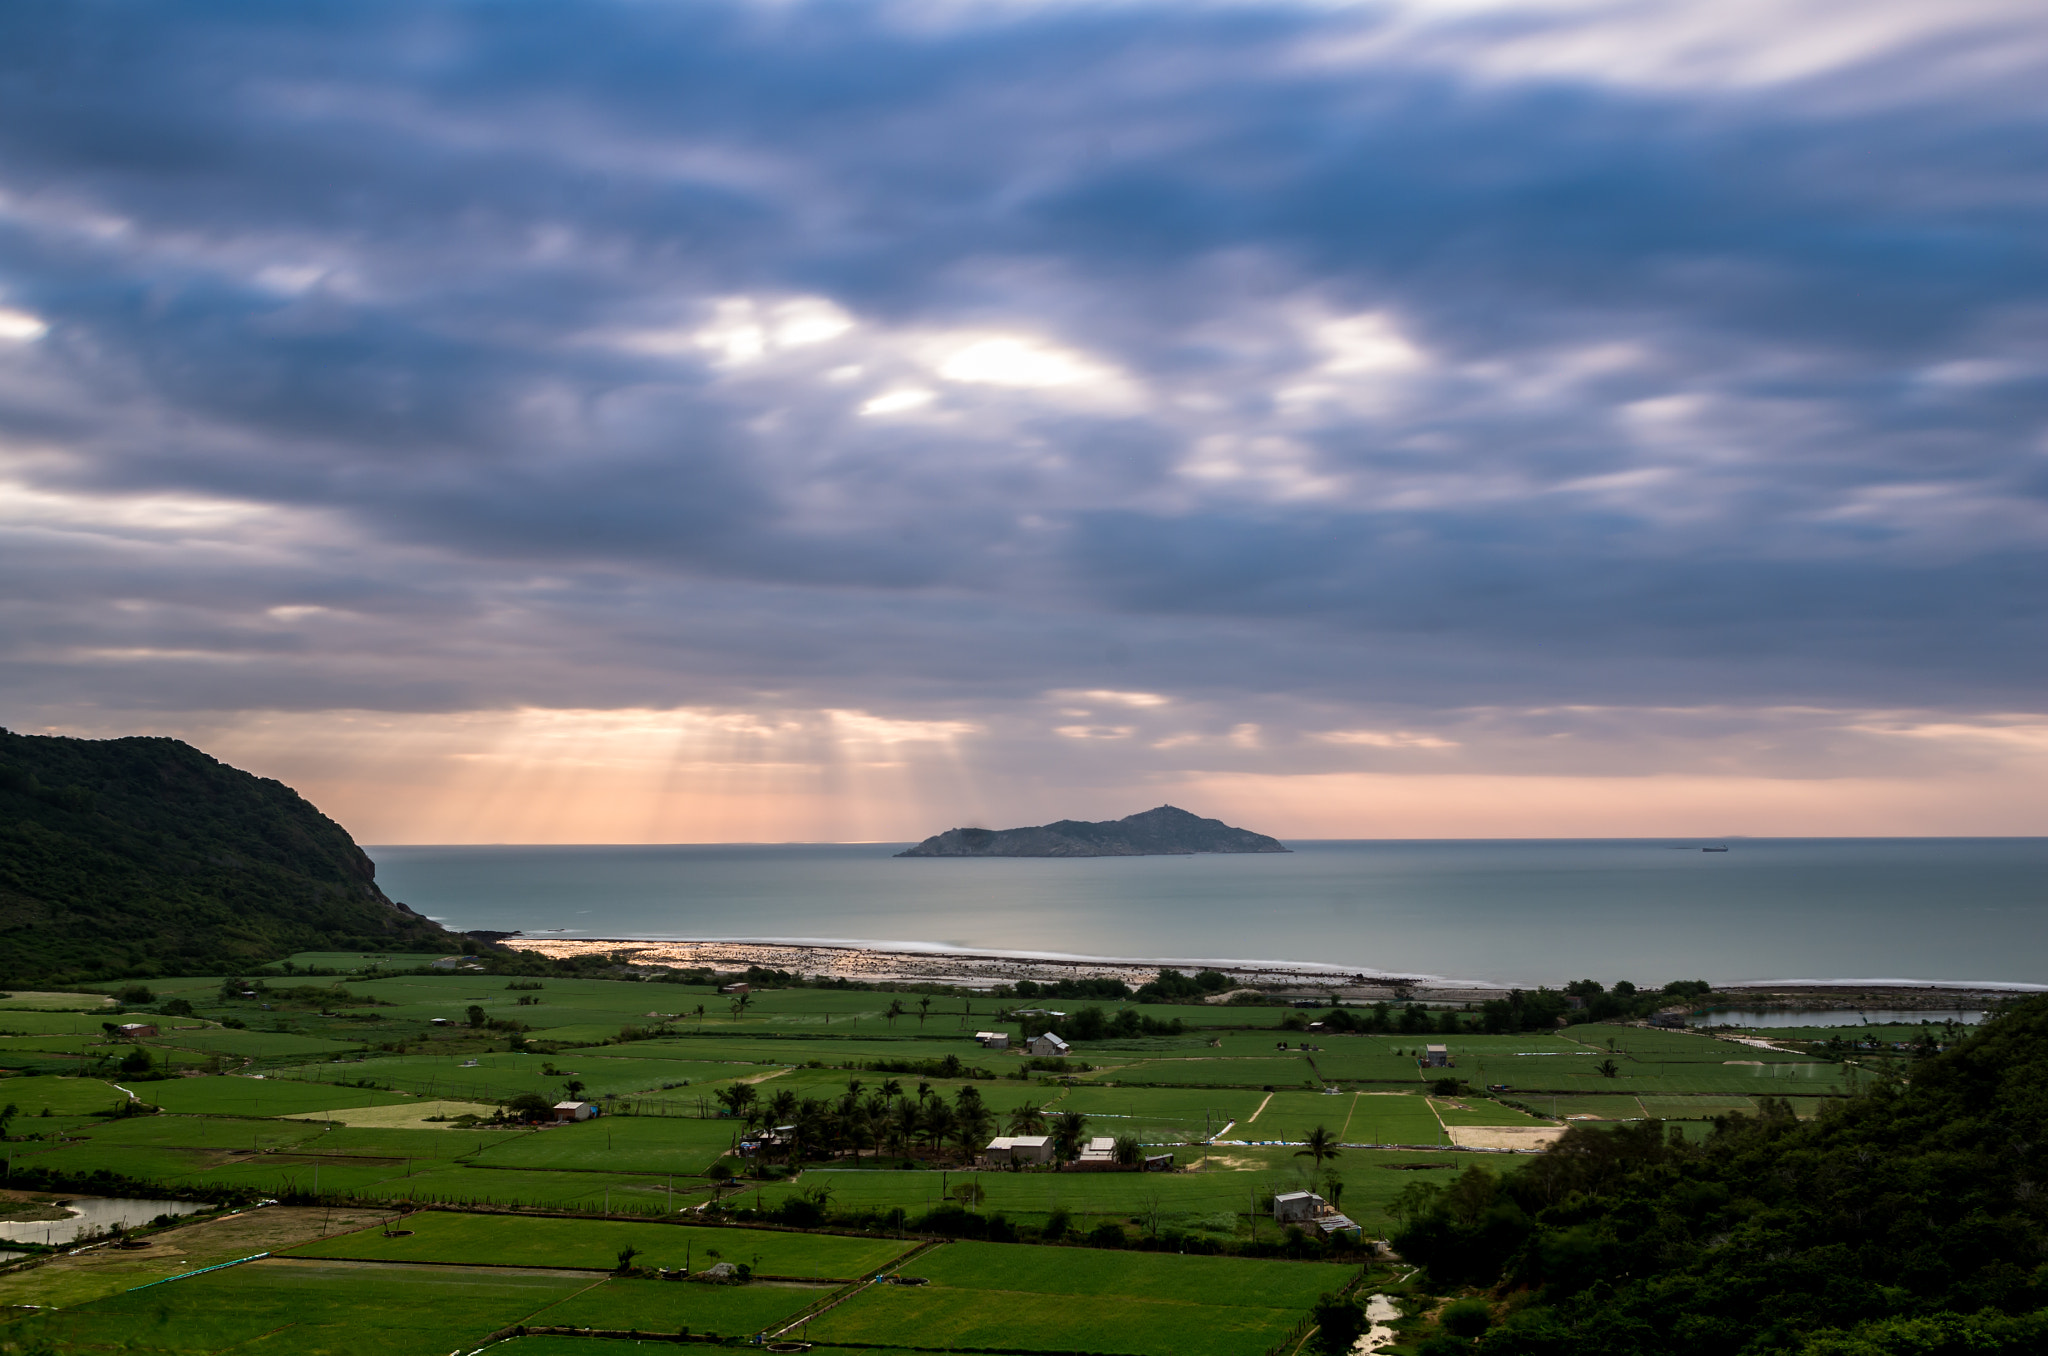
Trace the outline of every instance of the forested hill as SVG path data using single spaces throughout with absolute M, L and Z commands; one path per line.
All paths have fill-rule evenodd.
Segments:
M 1889 1356 L 2048 1351 L 2048 997 L 2036 997 L 1995 1019 L 1959 1048 L 1916 1064 L 1910 1087 L 1880 1086 L 1801 1124 L 1782 1102 L 1766 1102 L 1767 1115 L 1727 1119 L 1702 1145 L 1688 1146 L 1654 1122 L 1608 1129 L 1574 1127 L 1554 1150 L 1501 1180 L 1476 1167 L 1446 1188 L 1410 1188 L 1407 1225 L 1392 1240 L 1405 1256 L 1426 1266 L 1437 1287 L 1485 1286 L 1509 1313 L 1476 1347 L 1488 1356 L 1716 1356 L 1780 1352 L 1806 1356 Z M 1438 1346 L 1467 1350 L 1467 1343 L 1445 1336 Z
M 175 739 L 134 737 L 100 741 L 0 733 L 0 984 L 163 973 L 218 972 L 308 949 L 456 949 L 462 940 L 386 897 L 374 882 L 374 865 L 343 829 L 282 783 L 240 772 Z

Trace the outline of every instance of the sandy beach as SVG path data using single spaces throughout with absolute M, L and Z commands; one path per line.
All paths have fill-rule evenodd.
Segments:
M 913 982 L 983 989 L 1025 980 L 1042 983 L 1084 979 L 1116 979 L 1135 988 L 1151 980 L 1164 965 L 1189 970 L 1191 962 L 1122 959 L 1106 960 L 799 943 L 609 939 L 558 940 L 510 937 L 502 944 L 556 958 L 606 953 L 631 964 L 733 970 L 756 966 L 805 975 L 873 982 Z M 1448 981 L 1439 977 L 1349 973 L 1315 965 L 1262 962 L 1214 965 L 1242 986 L 1320 997 L 1333 994 L 1352 1002 L 1399 998 L 1441 1002 L 1469 1002 L 1504 996 L 1506 989 Z

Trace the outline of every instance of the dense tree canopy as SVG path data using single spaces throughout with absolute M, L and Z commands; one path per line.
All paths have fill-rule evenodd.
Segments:
M 232 768 L 175 739 L 135 738 L 96 741 L 0 732 L 0 983 L 239 969 L 301 950 L 457 949 L 463 940 L 386 898 L 375 884 L 374 865 L 343 829 L 285 785 Z
M 1883 1084 L 1802 1124 L 1784 1102 L 1765 1098 L 1759 1115 L 1723 1119 L 1704 1143 L 1692 1144 L 1654 1122 L 1604 1129 L 1576 1126 L 1545 1156 L 1503 1179 L 1476 1165 L 1447 1186 L 1412 1186 L 1402 1200 L 1394 1244 L 1441 1285 L 1477 1285 L 1518 1297 L 1507 1323 L 1487 1334 L 1477 1349 L 1493 1356 L 1790 1353 L 1813 1356 L 2048 1350 L 2048 1072 L 2048 996 L 2015 1006 L 1958 1048 L 1918 1063 L 1909 1085 Z

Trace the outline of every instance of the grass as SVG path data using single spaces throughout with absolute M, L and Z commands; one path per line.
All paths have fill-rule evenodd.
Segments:
M 0 1010 L 20 1010 L 100 1012 L 117 1006 L 109 995 L 87 992 L 25 991 L 15 989 L 0 998 Z
M 1086 1076 L 1093 1083 L 1112 1079 L 1116 1084 L 1203 1086 L 1249 1088 L 1275 1087 L 1298 1088 L 1315 1081 L 1315 1072 L 1304 1056 L 1251 1058 L 1219 1057 L 1207 1053 L 1190 1058 L 1145 1060 Z
M 8 1335 L 29 1344 L 46 1340 L 59 1350 L 120 1350 L 141 1353 L 237 1352 L 257 1356 L 352 1356 L 368 1350 L 398 1356 L 441 1356 L 498 1328 L 519 1322 L 593 1284 L 584 1277 L 423 1267 L 388 1268 L 281 1261 L 265 1261 L 107 1298 L 19 1323 Z
M 262 1058 L 299 1057 L 348 1053 L 358 1048 L 357 1044 L 283 1032 L 223 1029 L 202 1029 L 187 1031 L 169 1031 L 147 1043 L 153 1045 L 167 1045 L 203 1053 Z
M 405 1096 L 376 1089 L 330 1086 L 280 1079 L 226 1076 L 167 1080 L 135 1088 L 147 1100 L 169 1111 L 187 1114 L 250 1116 L 301 1115 L 331 1108 L 393 1105 L 411 1100 Z
M 833 1292 L 833 1286 L 778 1283 L 723 1285 L 619 1277 L 568 1298 L 535 1316 L 533 1324 L 623 1329 L 670 1333 L 686 1328 L 693 1333 L 746 1336 L 780 1324 L 809 1305 Z
M 918 1287 L 873 1286 L 806 1326 L 806 1335 L 824 1341 L 964 1347 L 1121 1352 L 1149 1356 L 1253 1356 L 1287 1333 L 1321 1292 L 1338 1289 L 1356 1274 L 1350 1267 L 1241 1259 L 1096 1252 L 955 1242 L 916 1259 L 905 1270 L 930 1282 Z
M 717 1260 L 748 1264 L 759 1274 L 818 1279 L 848 1279 L 873 1272 L 914 1246 L 897 1240 L 618 1220 L 578 1220 L 532 1217 L 509 1220 L 505 1216 L 434 1211 L 415 1215 L 406 1221 L 412 1237 L 386 1239 L 377 1228 L 308 1245 L 296 1251 L 303 1256 L 522 1266 L 613 1268 L 619 1250 L 631 1244 L 643 1251 L 634 1264 L 641 1267 L 701 1268 Z
M 130 1099 L 108 1081 L 64 1076 L 30 1076 L 0 1079 L 0 1105 L 17 1104 L 23 1117 L 86 1115 L 120 1105 Z M 33 1133 L 32 1128 L 18 1121 L 11 1127 L 15 1134 Z M 154 1085 L 138 1084 L 139 1088 L 154 1091 Z
M 482 1166 L 583 1171 L 701 1174 L 726 1153 L 738 1129 L 737 1122 L 665 1117 L 614 1116 L 508 1136 L 477 1159 Z
M 72 1034 L 103 1037 L 103 1023 L 112 1019 L 112 1012 L 92 1013 L 62 1012 L 6 1009 L 0 1011 L 0 1034 L 15 1035 Z
M 309 1065 L 280 1071 L 300 1080 L 350 1082 L 363 1078 L 428 1097 L 500 1101 L 525 1093 L 537 1093 L 553 1100 L 566 1096 L 566 1081 L 572 1074 L 584 1084 L 584 1098 L 651 1092 L 678 1102 L 694 1095 L 675 1091 L 662 1094 L 663 1085 L 692 1076 L 673 1061 L 599 1055 L 585 1051 L 576 1056 L 502 1052 L 475 1055 L 477 1067 L 464 1068 L 464 1060 L 445 1054 L 386 1057 L 360 1063 Z M 717 1078 L 733 1077 L 734 1066 L 718 1066 Z M 562 1070 L 557 1074 L 542 1073 L 544 1063 Z M 740 1068 L 739 1072 L 766 1072 L 762 1069 Z

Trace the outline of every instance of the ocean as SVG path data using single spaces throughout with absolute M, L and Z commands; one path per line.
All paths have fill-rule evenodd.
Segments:
M 1288 961 L 1523 986 L 1585 978 L 1652 984 L 1699 977 L 1716 982 L 1882 978 L 1959 983 L 2048 984 L 2048 838 L 1666 840 L 1292 841 L 1292 854 L 1080 859 L 894 859 L 904 844 L 370 847 L 385 892 L 456 929 L 518 930 L 530 936 L 833 942 L 1107 958 Z

